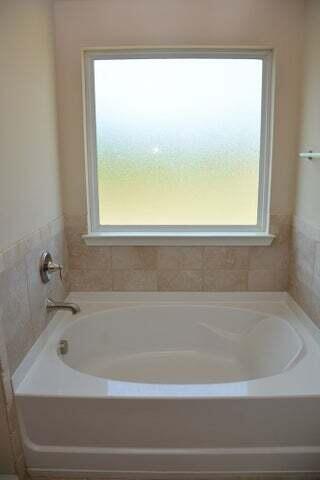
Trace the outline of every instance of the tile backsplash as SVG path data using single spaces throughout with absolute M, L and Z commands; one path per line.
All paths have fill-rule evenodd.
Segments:
M 279 291 L 286 290 L 288 285 L 289 259 L 290 215 L 271 215 L 271 231 L 278 236 L 271 247 L 222 247 L 218 246 L 198 247 L 156 247 L 150 246 L 89 247 L 85 245 L 81 237 L 86 231 L 85 219 L 81 217 L 66 217 L 66 233 L 69 255 L 70 286 L 72 291 L 221 291 Z
M 67 264 L 66 247 L 64 239 L 64 227 L 63 218 L 59 218 L 10 247 L 9 249 L 0 253 L 0 304 L 3 310 L 2 325 L 7 351 L 9 368 L 12 375 L 24 356 L 44 329 L 52 315 L 47 313 L 45 307 L 45 299 L 50 296 L 60 300 L 64 299 L 68 290 L 67 273 L 66 279 L 62 284 L 58 275 L 53 275 L 50 282 L 46 285 L 41 282 L 39 271 L 39 264 L 41 253 L 45 250 L 49 250 L 56 262 L 64 264 L 67 271 Z
M 308 222 L 296 217 L 293 220 L 290 270 L 289 277 L 289 292 L 316 324 L 320 327 L 320 226 Z
M 271 220 L 271 232 L 277 235 L 271 247 L 222 247 L 218 246 L 196 247 L 87 247 L 81 238 L 86 229 L 83 219 L 66 217 L 65 222 L 61 217 L 0 254 L 0 303 L 3 313 L 0 323 L 0 390 L 6 411 L 15 471 L 23 478 L 25 469 L 11 382 L 11 375 L 50 320 L 52 314 L 48 314 L 45 309 L 45 299 L 49 296 L 60 300 L 64 299 L 69 289 L 76 291 L 283 291 L 288 290 L 316 323 L 320 324 L 320 229 L 295 218 L 292 224 L 290 215 L 272 215 Z M 39 274 L 39 259 L 43 250 L 50 250 L 55 261 L 64 264 L 66 271 L 64 283 L 60 282 L 58 274 L 46 285 L 42 284 Z
M 0 407 L 4 413 L 7 432 L 0 432 L 0 443 L 7 444 L 14 470 L 21 480 L 25 477 L 25 465 L 11 381 L 12 375 L 23 358 L 51 319 L 52 313 L 48 314 L 45 308 L 45 300 L 49 295 L 56 299 L 63 300 L 68 292 L 67 269 L 68 265 L 66 244 L 64 238 L 64 223 L 62 217 L 51 222 L 18 242 L 5 251 L 0 252 Z M 48 250 L 52 253 L 54 260 L 64 265 L 66 269 L 66 275 L 63 284 L 56 274 L 46 286 L 41 282 L 39 272 L 39 263 L 41 254 L 44 250 Z

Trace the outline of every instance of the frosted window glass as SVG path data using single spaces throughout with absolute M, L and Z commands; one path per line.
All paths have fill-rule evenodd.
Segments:
M 258 59 L 173 59 L 100 59 L 94 61 L 98 189 L 100 225 L 257 225 L 263 61 Z

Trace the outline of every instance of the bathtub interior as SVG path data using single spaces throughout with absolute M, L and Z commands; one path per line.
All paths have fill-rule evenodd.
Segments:
M 286 371 L 302 358 L 304 351 L 303 339 L 287 321 L 279 317 L 246 309 L 214 306 L 188 305 L 164 305 L 150 306 L 142 305 L 99 312 L 81 318 L 65 328 L 59 339 L 68 341 L 68 352 L 64 355 L 59 355 L 61 361 L 73 369 L 85 374 L 119 381 L 164 384 L 195 384 L 236 382 L 267 377 Z

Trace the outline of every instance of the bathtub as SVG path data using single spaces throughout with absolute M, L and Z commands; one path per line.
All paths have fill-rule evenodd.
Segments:
M 80 303 L 81 313 L 74 316 L 69 312 L 58 312 L 13 376 L 13 381 L 28 469 L 32 475 L 115 476 L 119 478 L 169 478 L 204 477 L 210 474 L 238 474 L 262 472 L 320 472 L 320 332 L 287 294 L 258 294 L 236 293 L 232 294 L 92 293 L 70 294 L 68 301 Z M 58 346 L 62 339 L 67 349 L 62 354 Z

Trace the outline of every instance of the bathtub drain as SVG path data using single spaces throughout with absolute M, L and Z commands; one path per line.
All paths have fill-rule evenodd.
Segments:
M 58 348 L 59 353 L 62 355 L 63 355 L 67 354 L 69 346 L 68 345 L 68 341 L 66 340 L 60 340 Z

